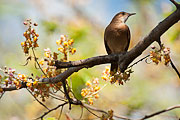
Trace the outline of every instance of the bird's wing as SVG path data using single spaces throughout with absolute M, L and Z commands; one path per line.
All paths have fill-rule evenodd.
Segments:
M 105 31 L 104 38 L 104 42 L 107 54 L 108 53 L 109 54 L 113 53 L 112 52 L 107 43 L 107 39 L 110 39 L 106 36 L 108 36 L 107 33 L 108 26 Z
M 105 47 L 108 54 L 111 54 L 112 52 L 109 47 L 106 41 L 104 41 Z
M 127 28 L 127 33 L 128 43 L 125 49 L 125 51 L 127 51 L 129 47 L 131 37 L 129 28 L 127 26 L 128 30 Z

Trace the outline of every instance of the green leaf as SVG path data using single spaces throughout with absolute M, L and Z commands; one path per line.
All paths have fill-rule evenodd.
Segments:
M 90 79 L 90 77 L 85 73 L 82 73 L 78 74 L 74 74 L 72 77 L 72 88 L 73 92 L 77 99 L 81 100 L 82 98 L 81 94 L 81 90 L 86 87 L 85 85 L 86 81 Z

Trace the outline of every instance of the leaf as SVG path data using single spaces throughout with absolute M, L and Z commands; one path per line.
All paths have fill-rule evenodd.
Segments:
M 74 74 L 72 77 L 72 89 L 74 94 L 77 98 L 77 99 L 81 100 L 82 98 L 81 94 L 81 90 L 86 87 L 85 85 L 86 81 L 90 79 L 88 75 L 85 73 L 81 73 L 79 74 Z

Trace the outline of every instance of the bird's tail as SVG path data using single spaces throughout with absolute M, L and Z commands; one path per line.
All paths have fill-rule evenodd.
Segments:
M 111 63 L 111 66 L 110 73 L 112 76 L 117 72 L 118 68 L 118 63 Z

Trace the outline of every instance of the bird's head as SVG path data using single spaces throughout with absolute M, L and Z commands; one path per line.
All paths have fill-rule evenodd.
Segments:
M 125 23 L 129 17 L 130 16 L 137 14 L 135 13 L 130 13 L 124 12 L 120 12 L 114 16 L 113 20 L 117 20 L 122 22 Z

